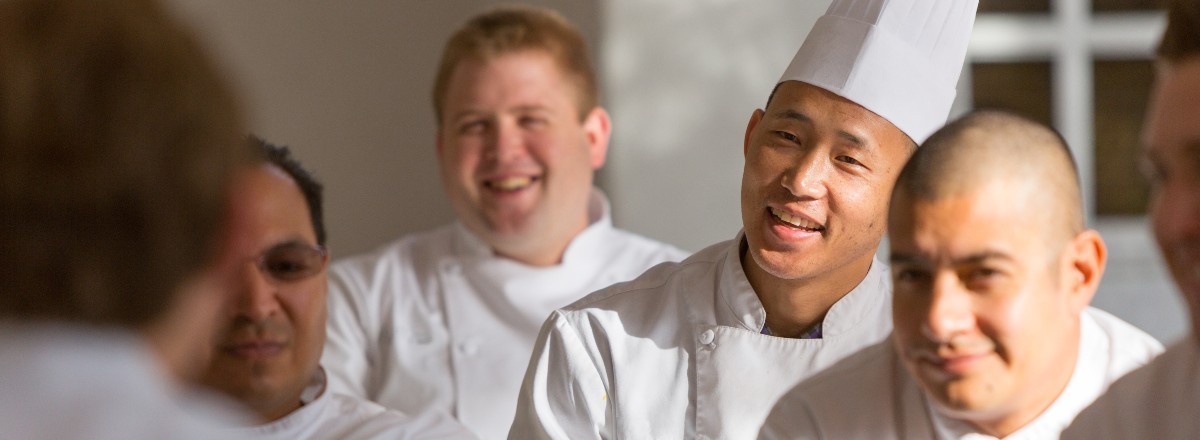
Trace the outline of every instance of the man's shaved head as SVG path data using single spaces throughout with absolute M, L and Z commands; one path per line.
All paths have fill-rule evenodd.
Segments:
M 991 111 L 973 113 L 942 128 L 922 145 L 899 175 L 889 212 L 890 258 L 893 277 L 893 340 L 906 368 L 945 415 L 971 424 L 977 431 L 1002 438 L 1028 425 L 1058 398 L 1075 371 L 1077 349 L 1080 343 L 1080 321 L 1102 277 L 1107 251 L 1099 233 L 1084 229 L 1079 184 L 1075 166 L 1064 141 L 1050 128 L 1012 114 Z M 951 368 L 944 365 L 952 359 L 972 359 Z
M 947 197 L 972 193 L 992 184 L 1001 184 L 1015 192 L 1022 191 L 1027 204 L 1013 207 L 1042 217 L 1049 224 L 1058 223 L 1062 228 L 1046 230 L 1047 236 L 1067 240 L 1084 230 L 1084 218 L 1078 173 L 1072 156 L 1063 138 L 1049 127 L 1017 115 L 999 111 L 976 111 L 952 122 L 930 137 L 911 158 L 899 176 L 892 199 L 893 213 L 900 198 L 908 198 L 907 202 L 940 200 Z

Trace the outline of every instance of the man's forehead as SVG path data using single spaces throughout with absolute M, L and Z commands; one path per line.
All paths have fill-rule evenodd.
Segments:
M 1170 149 L 1182 153 L 1195 153 L 1195 144 L 1200 143 L 1200 124 L 1194 124 L 1194 116 L 1200 109 L 1200 56 L 1195 58 L 1172 64 L 1160 64 L 1153 97 L 1142 141 L 1145 149 L 1148 153 L 1158 150 L 1165 150 L 1156 154 L 1167 153 Z

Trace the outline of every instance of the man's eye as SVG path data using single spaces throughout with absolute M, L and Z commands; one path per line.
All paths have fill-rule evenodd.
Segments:
M 460 124 L 458 131 L 463 134 L 475 134 L 482 133 L 487 128 L 488 124 L 486 120 L 471 120 Z
M 288 282 L 303 280 L 320 272 L 324 266 L 326 260 L 323 249 L 300 246 L 284 246 L 270 251 L 263 256 L 260 262 L 263 271 L 276 280 Z
M 535 127 L 544 125 L 548 122 L 545 118 L 532 116 L 525 116 L 519 119 L 519 124 L 524 127 Z
M 966 276 L 964 282 L 969 289 L 976 291 L 990 291 L 1001 281 L 1004 274 L 1002 271 L 993 268 L 983 267 L 970 269 Z
M 778 131 L 780 132 L 775 132 L 776 137 L 778 137 L 787 141 L 790 141 L 790 143 L 800 145 L 800 138 L 798 138 L 796 134 L 794 134 L 782 131 Z
M 978 280 L 984 280 L 988 279 L 993 278 L 1000 275 L 1000 271 L 990 268 L 983 267 L 981 268 L 977 268 L 972 270 L 970 274 L 970 278 Z
M 267 270 L 273 275 L 284 277 L 307 273 L 310 268 L 309 262 L 299 259 L 279 258 L 267 261 L 265 265 Z
M 920 283 L 928 281 L 930 277 L 927 271 L 916 269 L 899 269 L 896 273 L 896 280 L 900 282 L 911 283 Z
M 841 155 L 843 156 L 837 156 L 836 160 L 852 165 L 865 166 L 861 162 L 854 158 L 849 156 Z

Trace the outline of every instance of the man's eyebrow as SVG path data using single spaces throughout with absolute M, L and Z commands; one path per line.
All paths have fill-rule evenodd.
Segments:
M 470 109 L 466 110 L 462 110 L 452 115 L 449 119 L 451 121 L 458 121 L 465 118 L 470 117 L 478 116 L 486 113 L 478 110 Z
M 989 260 L 993 260 L 1016 261 L 1013 257 L 1006 253 L 995 251 L 984 251 L 953 259 L 953 264 L 957 265 L 962 264 L 977 264 Z M 922 256 L 909 254 L 901 252 L 893 252 L 889 258 L 890 264 L 908 264 L 925 265 L 929 264 L 929 260 Z
M 777 118 L 790 119 L 795 120 L 801 122 L 812 124 L 814 122 L 811 118 L 804 114 L 792 109 L 783 109 L 773 113 L 773 116 Z
M 843 130 L 838 130 L 838 136 L 844 140 L 849 142 L 855 146 L 860 149 L 867 149 L 871 145 L 859 136 L 858 136 Z
M 552 109 L 549 106 L 541 104 L 525 104 L 513 108 L 513 110 L 520 111 L 548 111 Z
M 977 264 L 985 261 L 992 260 L 1015 261 L 1013 257 L 1006 253 L 995 251 L 984 251 L 979 253 L 971 254 L 954 260 L 955 264 L 962 264 L 966 263 L 973 264 Z
M 891 264 L 914 264 L 919 265 L 928 264 L 928 260 L 919 256 L 902 253 L 893 252 L 890 257 L 889 260 Z

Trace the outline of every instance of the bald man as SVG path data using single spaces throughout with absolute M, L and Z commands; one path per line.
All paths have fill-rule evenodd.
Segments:
M 794 388 L 779 401 L 763 429 L 763 438 L 1056 438 L 1064 427 L 1117 378 L 1148 361 L 1163 349 L 1147 334 L 1108 314 L 1088 306 L 1104 271 L 1106 248 L 1097 231 L 1085 229 L 1077 172 L 1067 146 L 1053 130 L 1013 114 L 979 111 L 956 121 L 934 134 L 903 169 L 894 190 L 888 217 L 894 293 L 893 308 L 894 330 L 890 338 L 856 354 Z

